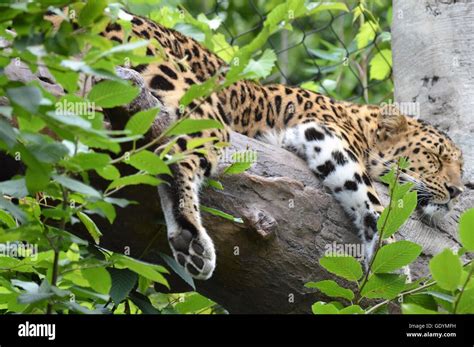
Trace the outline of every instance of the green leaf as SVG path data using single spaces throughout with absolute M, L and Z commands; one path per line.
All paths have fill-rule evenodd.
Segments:
M 90 209 L 94 211 L 97 211 L 101 216 L 105 216 L 111 224 L 113 223 L 116 217 L 116 213 L 115 208 L 112 204 L 104 201 L 96 201 L 91 203 L 90 203 L 86 206 Z
M 34 155 L 37 160 L 43 163 L 55 164 L 61 159 L 69 153 L 67 147 L 61 143 L 55 142 L 49 142 L 50 139 L 36 134 L 29 134 L 24 136 L 25 140 L 30 142 L 27 147 L 30 152 Z
M 330 256 L 325 256 L 319 260 L 320 265 L 330 272 L 334 274 L 344 278 L 350 281 L 356 281 L 360 279 L 363 275 L 362 268 L 359 262 L 355 258 L 348 256 L 336 256 L 338 257 Z
M 186 272 L 182 266 L 177 263 L 174 259 L 167 255 L 162 253 L 160 253 L 160 255 L 169 267 L 188 284 L 195 290 L 196 288 L 194 283 L 194 279 L 190 276 L 188 272 Z
M 214 306 L 214 302 L 198 293 L 194 293 L 187 296 L 185 300 L 176 304 L 175 308 L 180 314 L 196 313 L 210 307 Z
M 383 226 L 384 229 L 383 232 L 383 238 L 385 239 L 393 235 L 403 225 L 413 212 L 417 205 L 417 191 L 407 192 L 402 198 L 392 202 L 392 206 L 385 208 L 377 222 L 377 227 L 380 232 Z
M 307 10 L 310 11 L 306 13 L 306 15 L 310 15 L 323 11 L 342 11 L 349 12 L 349 10 L 344 2 L 310 2 L 307 6 Z
M 38 110 L 42 99 L 42 95 L 40 90 L 36 87 L 32 86 L 23 86 L 15 88 L 10 88 L 5 91 L 12 103 L 19 106 L 30 113 L 35 114 Z
M 474 251 L 474 207 L 462 213 L 460 218 L 459 225 L 459 234 L 461 242 L 464 248 L 469 251 Z
M 372 266 L 372 272 L 377 273 L 388 273 L 399 269 L 409 264 L 419 256 L 422 250 L 422 246 L 409 241 L 403 240 L 383 246 L 378 252 Z
M 362 24 L 362 25 L 359 30 L 358 34 L 357 34 L 355 39 L 357 43 L 357 49 L 361 49 L 365 47 L 371 42 L 373 42 L 376 36 L 376 31 L 378 27 L 377 24 L 371 21 L 367 21 Z
M 111 160 L 110 156 L 104 153 L 88 152 L 82 152 L 77 154 L 73 157 L 69 159 L 68 163 L 78 167 L 83 170 L 90 170 L 94 169 L 97 170 L 104 167 L 108 165 Z
M 223 124 L 218 121 L 211 119 L 184 119 L 176 123 L 169 128 L 165 133 L 166 136 L 189 134 L 195 133 L 207 129 L 222 129 L 224 128 Z
M 369 279 L 363 289 L 361 295 L 368 298 L 378 298 L 391 299 L 395 298 L 398 294 L 404 290 L 405 282 L 406 278 L 403 276 L 395 274 L 373 274 Z
M 237 51 L 238 50 L 238 46 L 231 46 L 227 41 L 225 35 L 224 35 L 220 33 L 215 33 L 211 35 L 211 39 L 214 47 L 215 48 L 214 53 L 215 53 L 227 63 L 229 63 Z
M 27 187 L 30 193 L 32 194 L 36 193 L 36 189 L 40 190 L 46 186 L 49 182 L 51 167 L 38 161 L 38 159 L 22 144 L 19 142 L 15 148 L 19 153 L 20 151 L 22 161 L 24 162 L 31 171 L 27 171 L 27 174 L 25 178 Z
M 271 32 L 276 29 L 282 23 L 289 21 L 291 17 L 295 18 L 300 16 L 308 10 L 305 5 L 305 0 L 289 0 L 279 5 L 274 7 L 267 17 L 264 23 L 264 26 L 269 28 Z M 312 11 L 315 9 L 310 7 Z
M 418 305 L 411 303 L 403 303 L 401 309 L 402 307 L 402 313 L 405 314 L 437 314 L 438 312 L 424 308 Z
M 117 305 L 121 302 L 128 296 L 130 292 L 134 287 L 138 279 L 138 275 L 134 272 L 127 269 L 108 268 L 108 272 L 110 273 L 112 283 L 109 294 L 113 301 Z
M 226 174 L 239 174 L 246 171 L 252 166 L 253 162 L 234 162 L 225 169 L 223 173 Z
M 344 308 L 339 311 L 339 314 L 365 314 L 365 311 L 358 305 L 351 305 L 349 306 Z
M 8 271 L 29 272 L 35 272 L 35 271 L 31 265 L 16 258 L 12 258 L 11 256 L 6 256 L 0 255 L 0 271 Z M 2 250 L 2 253 L 6 253 L 6 249 L 4 247 L 0 247 L 0 250 Z M 0 210 L 2 213 L 3 211 Z
M 326 51 L 327 50 L 313 49 L 309 49 L 309 52 L 313 55 L 317 57 L 328 61 L 332 61 L 338 63 L 342 61 L 346 54 L 346 52 L 342 50 Z M 304 89 L 303 84 L 308 83 L 307 81 L 301 85 Z M 315 83 L 311 81 L 310 81 L 308 82 L 310 83 Z
M 429 294 L 430 297 L 440 299 L 449 303 L 453 303 L 455 300 L 455 298 L 451 295 L 437 291 L 432 290 L 428 290 L 423 292 L 423 293 Z
M 85 195 L 88 196 L 96 198 L 100 198 L 102 197 L 101 193 L 96 190 L 93 188 L 81 182 L 62 175 L 53 175 L 54 180 L 59 183 L 63 186 L 71 190 Z
M 180 99 L 180 104 L 183 108 L 183 106 L 187 106 L 194 100 L 201 98 L 207 97 L 219 87 L 217 77 L 217 75 L 210 78 L 204 82 L 200 84 L 195 84 L 190 87 Z
M 127 123 L 124 130 L 128 130 L 134 135 L 143 135 L 148 131 L 156 117 L 159 112 L 159 108 L 152 108 L 152 109 L 141 111 L 133 115 Z
M 327 296 L 334 297 L 342 298 L 346 299 L 350 301 L 354 299 L 354 293 L 349 289 L 344 288 L 340 286 L 335 281 L 331 280 L 324 280 L 317 282 L 309 282 L 305 284 L 305 287 L 310 288 L 314 288 L 318 289 Z
M 169 284 L 165 278 L 161 273 L 169 273 L 164 267 L 144 262 L 128 257 L 122 255 L 114 254 L 116 260 L 115 261 L 116 266 L 120 268 L 127 268 L 146 278 L 158 283 L 162 284 L 168 288 L 169 288 Z
M 10 124 L 4 120 L 0 118 L 0 140 L 4 142 L 7 146 L 10 149 L 14 147 L 17 142 L 15 132 Z
M 97 292 L 103 294 L 108 294 L 111 288 L 112 283 L 111 281 L 111 277 L 109 273 L 105 268 L 101 267 L 97 267 L 95 268 L 87 268 L 81 270 L 83 276 L 87 279 L 89 283 L 91 288 Z
M 410 163 L 408 158 L 406 157 L 400 157 L 398 161 L 398 165 L 400 169 L 408 169 L 410 167 Z
M 97 18 L 101 16 L 104 10 L 107 6 L 107 1 L 103 0 L 88 0 L 85 5 L 82 9 L 78 18 L 78 21 L 81 26 L 87 26 L 93 23 Z
M 102 234 L 97 226 L 94 222 L 89 216 L 84 213 L 79 211 L 78 213 L 77 211 L 77 215 L 88 231 L 94 240 L 96 244 L 99 244 Z
M 404 296 L 404 303 L 412 303 L 427 309 L 434 310 L 438 309 L 437 308 L 437 304 L 433 297 L 433 296 L 430 295 L 429 290 L 428 292 L 420 293 L 416 293 L 409 295 Z
M 28 195 L 28 191 L 26 187 L 25 179 L 23 178 L 19 178 L 21 179 L 17 179 L 6 181 L 0 182 L 0 192 L 2 195 L 6 195 L 17 198 L 23 198 Z
M 62 293 L 63 292 L 56 287 L 56 291 L 51 290 L 53 289 L 45 279 L 44 280 L 39 287 L 35 282 L 31 282 L 15 280 L 11 281 L 14 285 L 22 288 L 26 290 L 26 292 L 19 295 L 17 299 L 19 304 L 30 304 L 39 302 L 44 301 L 54 296 Z
M 207 179 L 206 181 L 207 185 L 214 188 L 218 190 L 224 190 L 224 188 L 221 182 L 211 179 Z
M 51 69 L 48 71 L 52 74 L 55 79 L 67 92 L 71 93 L 75 93 L 78 87 L 78 83 L 79 75 L 77 72 L 71 71 L 62 71 Z
M 75 286 L 70 288 L 71 292 L 76 295 L 76 298 L 82 298 L 91 299 L 97 302 L 104 303 L 106 303 L 110 298 L 111 297 L 107 294 L 101 294 L 96 292 L 92 290 L 77 286 Z
M 32 281 L 25 281 L 14 279 L 12 279 L 11 282 L 14 286 L 21 288 L 28 292 L 33 293 L 38 292 L 39 290 L 39 285 L 36 283 Z
M 50 292 L 43 292 L 45 293 L 39 292 L 35 292 L 37 293 L 23 293 L 19 295 L 17 299 L 18 303 L 23 304 L 31 304 L 36 303 L 47 300 L 48 299 L 54 296 L 54 293 Z
M 72 312 L 76 313 L 85 314 L 95 314 L 93 315 L 102 314 L 110 314 L 110 311 L 105 308 L 99 308 L 94 310 L 90 310 L 90 309 L 76 302 L 70 301 L 63 301 L 57 304 L 65 307 Z
M 34 194 L 44 189 L 49 182 L 49 176 L 45 175 L 43 175 L 39 172 L 35 170 L 30 167 L 27 167 L 25 175 L 25 180 L 28 191 L 32 194 Z
M 392 61 L 392 53 L 390 49 L 383 49 L 376 53 L 373 57 L 370 62 L 370 80 L 383 80 L 389 75 L 391 71 Z
M 61 123 L 59 124 L 62 128 L 66 127 L 70 127 L 87 131 L 92 131 L 92 123 L 78 115 L 68 112 L 63 112 L 59 110 L 55 111 L 50 111 L 46 113 L 45 121 L 49 122 L 53 121 L 53 124 Z
M 107 165 L 107 166 L 97 169 L 96 170 L 96 171 L 99 175 L 105 179 L 110 180 L 115 180 L 119 178 L 120 178 L 120 173 L 118 169 L 115 166 L 111 165 Z
M 115 180 L 108 186 L 107 190 L 109 190 L 117 187 L 124 186 L 144 184 L 155 186 L 156 186 L 162 183 L 163 181 L 150 175 L 138 173 L 139 174 L 137 174 L 121 177 Z
M 251 59 L 245 68 L 243 72 L 245 79 L 251 79 L 258 80 L 267 77 L 271 72 L 275 64 L 276 58 L 274 51 L 270 49 L 266 49 L 258 60 Z
M 148 297 L 140 293 L 136 292 L 132 292 L 130 295 L 130 300 L 145 314 L 160 314 L 161 312 L 152 305 Z
M 149 44 L 149 40 L 137 40 L 139 41 L 130 42 L 112 47 L 112 48 L 100 54 L 101 57 L 105 57 L 116 53 L 122 52 L 133 51 L 139 48 L 145 47 Z
M 14 219 L 10 214 L 5 211 L 0 209 L 0 222 L 3 222 L 8 228 L 12 228 L 16 227 L 16 223 Z
M 131 204 L 137 204 L 136 202 L 125 199 L 115 198 L 108 197 L 104 199 L 104 201 L 118 206 L 122 208 L 124 208 Z
M 339 314 L 339 309 L 335 306 L 333 304 L 321 302 L 317 302 L 311 306 L 313 314 Z
M 461 296 L 459 300 L 458 307 L 456 313 L 463 314 L 474 314 L 474 288 L 472 288 L 464 291 Z
M 106 108 L 110 108 L 118 106 L 127 104 L 134 100 L 139 93 L 139 88 L 123 83 L 115 81 L 107 80 L 102 82 L 95 85 L 91 90 L 88 95 L 89 100 L 94 103 L 98 106 Z
M 191 139 L 187 142 L 186 149 L 189 150 L 194 149 L 198 147 L 200 147 L 209 142 L 213 141 L 217 141 L 219 139 L 216 137 L 208 137 L 204 138 L 199 138 Z
M 216 216 L 218 216 L 228 220 L 232 221 L 236 223 L 243 223 L 243 220 L 240 218 L 235 217 L 229 214 L 219 210 L 201 205 L 201 210 L 205 212 L 207 212 Z
M 157 174 L 167 174 L 171 175 L 171 171 L 162 159 L 156 154 L 149 151 L 144 150 L 132 155 L 129 159 L 128 163 L 139 170 L 143 170 L 150 174 L 156 175 Z
M 456 255 L 449 249 L 444 249 L 443 251 L 432 258 L 429 264 L 429 267 L 434 280 L 436 280 L 439 287 L 448 290 L 455 290 L 460 283 L 462 270 L 462 266 L 460 258 Z
M 12 203 L 8 200 L 7 200 L 0 195 L 0 209 L 2 209 L 8 211 L 11 215 L 22 223 L 24 223 L 27 219 L 27 215 L 18 207 Z

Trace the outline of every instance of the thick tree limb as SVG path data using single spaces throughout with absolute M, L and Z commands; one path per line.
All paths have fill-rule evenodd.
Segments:
M 203 212 L 204 224 L 216 244 L 217 254 L 217 268 L 213 277 L 208 281 L 196 283 L 200 292 L 219 303 L 232 313 L 309 313 L 311 304 L 318 300 L 329 300 L 325 296 L 304 288 L 305 282 L 335 278 L 319 266 L 318 261 L 331 246 L 342 245 L 356 247 L 359 243 L 352 226 L 340 207 L 307 167 L 303 160 L 286 151 L 237 134 L 232 135 L 232 145 L 220 165 L 221 172 L 229 163 L 224 161 L 235 151 L 254 150 L 258 153 L 258 160 L 248 172 L 237 175 L 223 175 L 219 178 L 225 188 L 222 192 L 208 187 L 201 194 L 203 205 L 216 208 L 243 219 L 244 223 L 240 224 Z M 159 252 L 170 253 L 156 188 L 148 186 L 132 186 L 119 191 L 118 196 L 137 201 L 138 205 L 131 205 L 117 211 L 117 219 L 112 226 L 102 219 L 96 219 L 104 235 L 100 245 L 118 252 L 130 252 L 132 256 L 152 262 L 163 263 Z M 433 229 L 412 218 L 401 233 L 404 237 L 424 245 L 424 255 L 411 269 L 415 277 L 425 274 L 428 258 L 445 247 L 459 247 L 456 237 L 456 222 L 459 210 L 473 205 L 474 193 L 466 194 L 454 214 L 440 225 L 439 229 Z M 134 111 L 151 106 L 147 91 L 143 90 L 131 109 L 116 109 L 107 111 L 112 123 L 121 122 Z M 190 290 L 189 286 L 175 276 L 171 276 L 171 283 L 173 291 Z M 139 76 L 132 74 L 130 78 L 140 85 Z M 165 112 L 160 120 L 168 120 Z M 104 182 L 96 181 L 99 186 Z

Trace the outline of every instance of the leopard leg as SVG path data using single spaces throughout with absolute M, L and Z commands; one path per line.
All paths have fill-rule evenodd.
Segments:
M 377 221 L 383 209 L 362 161 L 351 151 L 347 143 L 340 136 L 323 125 L 315 122 L 300 124 L 285 131 L 282 138 L 282 145 L 297 152 L 301 157 L 305 158 L 310 168 L 332 192 L 344 209 L 351 217 L 357 229 L 358 234 L 365 246 L 365 256 L 366 264 L 371 259 L 377 240 Z
M 167 226 L 167 231 L 169 243 L 176 261 L 186 269 L 194 278 L 203 280 L 211 277 L 216 265 L 216 256 L 213 242 L 202 225 L 200 212 L 199 197 L 199 191 L 204 177 L 210 175 L 215 168 L 218 160 L 217 153 L 209 146 L 205 146 L 208 154 L 204 155 L 200 153 L 187 155 L 184 159 L 170 165 L 173 176 L 166 178 L 167 183 L 160 185 L 158 189 Z M 182 136 L 178 138 L 177 144 L 173 150 L 176 154 L 186 149 L 186 144 L 190 137 Z

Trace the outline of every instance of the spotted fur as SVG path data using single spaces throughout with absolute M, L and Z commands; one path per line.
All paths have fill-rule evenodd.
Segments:
M 463 165 L 461 151 L 446 135 L 432 126 L 401 114 L 395 110 L 388 110 L 374 105 L 361 105 L 333 100 L 329 97 L 299 88 L 276 84 L 264 86 L 252 81 L 240 81 L 204 100 L 195 101 L 182 113 L 179 109 L 179 100 L 192 85 L 201 83 L 217 74 L 221 79 L 227 66 L 224 61 L 194 40 L 142 17 L 128 14 L 123 16 L 132 22 L 132 36 L 157 40 L 159 48 L 152 44 L 147 47 L 147 55 L 165 54 L 165 59 L 155 63 L 139 65 L 133 68 L 142 75 L 152 94 L 170 109 L 174 119 L 179 119 L 184 113 L 195 119 L 215 119 L 225 124 L 225 128 L 200 131 L 193 134 L 180 136 L 172 150 L 175 154 L 184 151 L 189 140 L 198 137 L 216 137 L 216 141 L 229 141 L 229 133 L 231 129 L 247 136 L 270 139 L 305 159 L 313 172 L 323 181 L 353 220 L 357 232 L 366 245 L 369 257 L 374 244 L 377 220 L 383 208 L 372 183 L 388 170 L 389 166 L 402 156 L 410 158 L 411 165 L 402 176 L 403 180 L 414 181 L 419 192 L 420 206 L 428 213 L 445 210 L 462 191 L 461 174 Z M 169 185 L 161 185 L 159 191 L 168 229 L 168 238 L 176 260 L 193 276 L 200 279 L 208 279 L 214 270 L 216 257 L 213 243 L 202 225 L 199 204 L 199 190 L 204 177 L 213 175 L 220 155 L 211 142 L 201 145 L 209 154 L 193 154 L 171 166 L 173 177 L 168 179 Z M 123 44 L 130 40 L 118 23 L 110 23 L 101 35 Z

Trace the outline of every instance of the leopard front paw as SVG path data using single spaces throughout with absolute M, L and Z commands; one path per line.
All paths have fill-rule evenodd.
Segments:
M 204 230 L 199 230 L 194 234 L 190 231 L 184 228 L 180 228 L 169 233 L 169 243 L 175 259 L 193 278 L 204 280 L 209 279 L 212 275 L 216 265 L 216 260 L 215 249 L 212 241 Z

